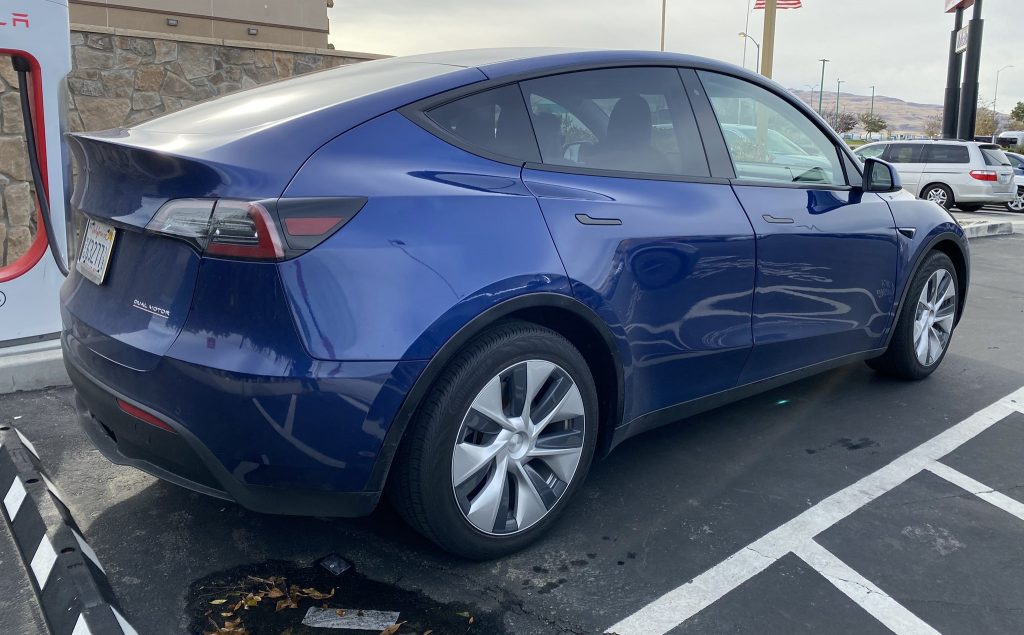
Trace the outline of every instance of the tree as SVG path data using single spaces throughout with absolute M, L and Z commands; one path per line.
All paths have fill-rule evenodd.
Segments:
M 990 137 L 996 133 L 998 125 L 998 117 L 996 112 L 987 106 L 979 106 L 976 119 L 975 135 L 979 136 Z
M 838 113 L 831 111 L 825 115 L 826 122 L 839 134 L 844 134 L 854 129 L 858 123 L 858 117 L 852 113 L 848 112 L 842 112 Z
M 885 119 L 878 115 L 873 113 L 862 113 L 859 117 L 861 123 L 868 135 L 872 135 L 886 130 L 888 125 Z
M 1012 119 L 1018 122 L 1024 122 L 1024 102 L 1018 102 L 1011 112 Z
M 930 138 L 936 138 L 942 133 L 943 119 L 942 115 L 936 114 L 926 119 L 924 123 L 924 134 Z

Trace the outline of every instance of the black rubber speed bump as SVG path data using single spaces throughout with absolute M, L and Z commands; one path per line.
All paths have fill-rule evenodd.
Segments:
M 45 474 L 36 451 L 30 441 L 12 426 L 3 424 L 0 428 L 0 492 L 3 496 L 2 515 L 12 534 L 51 633 L 55 635 L 136 635 L 136 631 L 125 618 L 95 552 L 89 547 L 58 490 Z

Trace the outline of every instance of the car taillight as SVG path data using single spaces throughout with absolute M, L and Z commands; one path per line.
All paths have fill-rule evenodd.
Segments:
M 206 255 L 234 259 L 279 261 L 297 256 L 321 243 L 353 218 L 367 200 L 361 197 L 332 197 L 328 198 L 288 198 L 253 201 L 226 199 L 175 199 L 164 204 L 147 226 L 148 231 L 186 241 Z
M 988 170 L 974 170 L 969 173 L 971 177 L 977 180 L 994 182 L 998 181 L 998 176 L 997 172 Z
M 168 424 L 162 420 L 146 411 L 120 399 L 117 399 L 117 404 L 120 409 L 127 414 L 145 423 L 168 432 L 175 433 L 177 432 Z

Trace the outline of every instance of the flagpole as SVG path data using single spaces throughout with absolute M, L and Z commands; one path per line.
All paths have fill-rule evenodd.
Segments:
M 665 50 L 665 42 L 666 20 L 667 0 L 663 0 L 662 3 L 661 30 L 661 40 L 660 49 L 663 53 Z
M 751 12 L 751 0 L 747 0 L 747 5 L 746 20 L 745 24 L 744 33 L 749 33 L 749 24 Z M 743 51 L 743 62 L 742 64 L 743 68 L 746 68 L 747 45 L 747 38 L 744 38 Z
M 770 79 L 772 75 L 774 52 L 777 0 L 766 0 L 765 6 L 764 27 L 762 41 L 761 67 L 760 71 L 763 76 Z

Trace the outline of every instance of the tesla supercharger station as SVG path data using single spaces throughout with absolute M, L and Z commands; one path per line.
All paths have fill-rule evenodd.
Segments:
M 41 180 L 49 205 L 49 219 L 43 218 L 44 205 L 36 204 L 36 235 L 28 251 L 15 261 L 0 267 L 0 392 L 41 387 L 61 382 L 62 366 L 60 356 L 59 335 L 61 325 L 58 302 L 59 290 L 64 278 L 57 260 L 68 255 L 65 203 L 65 189 L 68 172 L 62 137 L 66 103 L 65 78 L 71 69 L 68 0 L 0 0 L 0 63 L 10 65 L 16 56 L 23 59 L 32 124 L 36 153 L 36 180 Z M 51 223 L 53 241 L 47 238 L 46 221 Z

